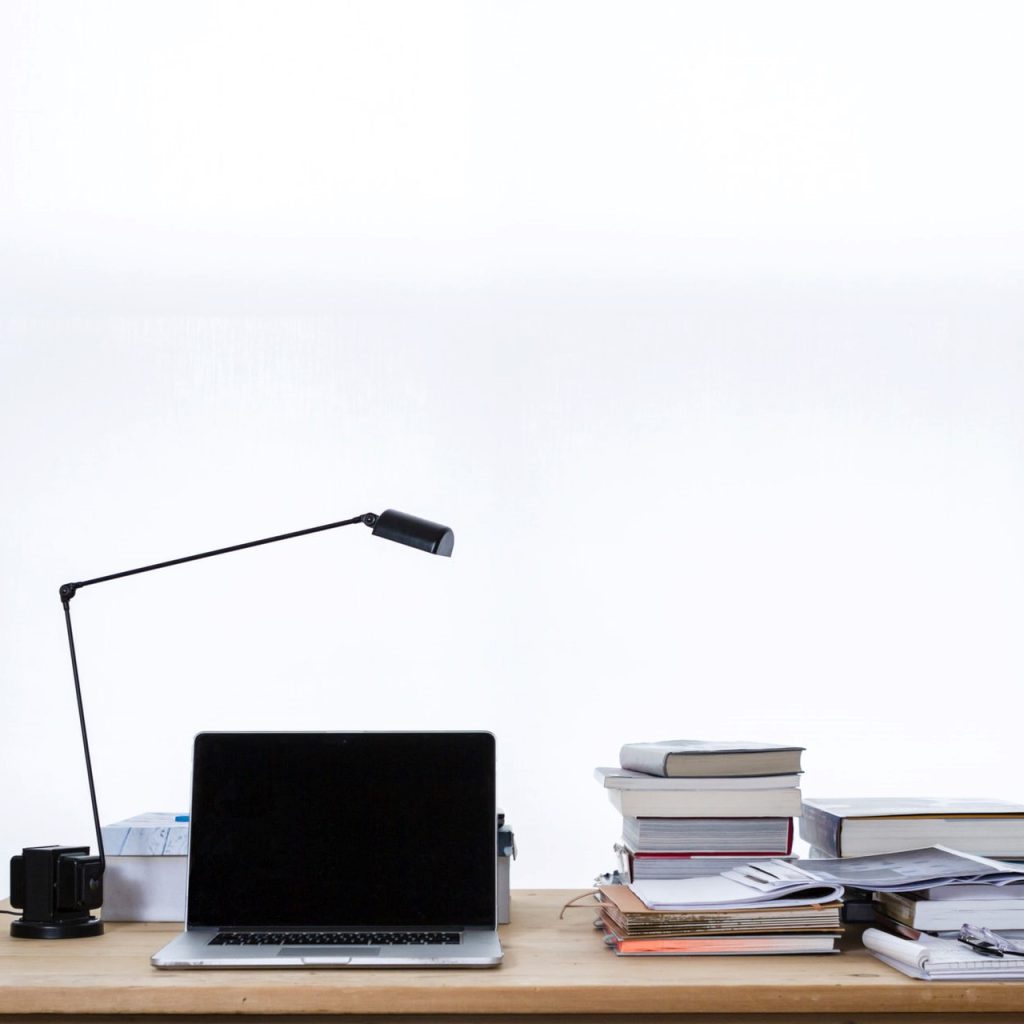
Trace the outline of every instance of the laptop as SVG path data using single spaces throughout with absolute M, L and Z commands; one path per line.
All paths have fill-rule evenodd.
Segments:
M 194 743 L 185 931 L 150 958 L 157 968 L 330 967 L 487 967 L 501 962 L 496 905 L 497 824 L 494 736 L 487 732 L 199 733 Z

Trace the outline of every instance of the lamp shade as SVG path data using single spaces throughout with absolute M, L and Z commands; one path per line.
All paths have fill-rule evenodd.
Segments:
M 378 517 L 372 531 L 374 535 L 438 555 L 451 556 L 454 543 L 454 534 L 450 528 L 424 519 L 391 509 L 387 509 Z

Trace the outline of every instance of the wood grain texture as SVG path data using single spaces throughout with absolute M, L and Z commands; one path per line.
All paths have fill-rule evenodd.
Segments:
M 920 1014 L 919 1023 L 960 1019 L 972 1014 L 1024 1019 L 1024 982 L 927 983 L 905 978 L 853 944 L 835 956 L 617 958 L 603 947 L 588 909 L 571 909 L 559 920 L 560 908 L 575 893 L 540 890 L 513 892 L 512 924 L 502 928 L 505 962 L 495 969 L 427 970 L 339 969 L 158 971 L 149 965 L 149 956 L 175 934 L 175 925 L 110 923 L 104 936 L 88 939 L 48 942 L 0 937 L 0 1019 L 27 1015 L 172 1016 L 212 1019 L 220 1015 L 276 1015 L 279 1022 L 309 1014 L 372 1017 L 382 1024 L 388 1015 L 460 1015 L 464 1024 L 493 1013 L 510 1020 L 527 1015 L 572 1015 L 578 1022 L 648 1014 L 679 1015 L 696 1024 L 703 1018 L 727 1022 L 771 1017 L 778 1024 L 790 1018 L 849 1022 L 893 1020 L 893 1015 Z

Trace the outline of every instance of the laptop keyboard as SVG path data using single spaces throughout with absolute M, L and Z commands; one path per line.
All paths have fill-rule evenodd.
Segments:
M 275 932 L 258 932 L 232 931 L 219 933 L 210 941 L 210 945 L 269 945 L 314 946 L 425 945 L 450 945 L 460 943 L 460 931 L 420 932 L 293 932 L 289 931 Z

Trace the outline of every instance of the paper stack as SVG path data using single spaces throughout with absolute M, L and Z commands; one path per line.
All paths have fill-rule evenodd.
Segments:
M 817 953 L 834 952 L 841 932 L 840 919 L 842 887 L 823 883 L 789 862 L 775 860 L 712 876 L 698 876 L 684 879 L 635 881 L 628 886 L 605 886 L 597 892 L 600 915 L 596 923 L 604 930 L 606 943 L 619 955 L 683 955 Z

